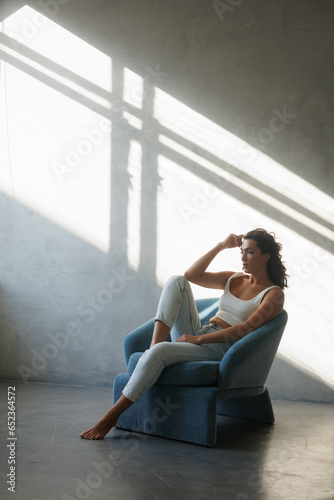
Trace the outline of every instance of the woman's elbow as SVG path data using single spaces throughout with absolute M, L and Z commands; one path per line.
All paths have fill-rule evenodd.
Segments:
M 248 321 L 246 321 L 244 322 L 239 324 L 236 329 L 236 336 L 240 339 L 252 332 L 255 328 L 252 327 L 252 325 L 250 325 Z
M 186 270 L 183 275 L 188 281 L 194 284 L 197 284 L 197 276 L 196 276 L 191 272 L 188 270 Z

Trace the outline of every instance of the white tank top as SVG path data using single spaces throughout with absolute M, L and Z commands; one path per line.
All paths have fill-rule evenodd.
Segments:
M 232 326 L 239 324 L 247 320 L 250 316 L 259 306 L 265 294 L 272 288 L 280 288 L 276 285 L 270 286 L 261 292 L 252 299 L 248 300 L 239 299 L 230 293 L 230 283 L 233 278 L 244 275 L 243 273 L 239 272 L 233 274 L 227 281 L 225 285 L 224 292 L 219 301 L 219 310 L 215 315 L 227 323 Z

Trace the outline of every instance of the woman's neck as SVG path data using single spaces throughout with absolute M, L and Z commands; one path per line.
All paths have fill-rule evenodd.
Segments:
M 270 280 L 266 270 L 262 273 L 250 274 L 249 276 L 250 284 L 255 285 L 266 287 L 271 286 L 272 284 L 271 280 Z

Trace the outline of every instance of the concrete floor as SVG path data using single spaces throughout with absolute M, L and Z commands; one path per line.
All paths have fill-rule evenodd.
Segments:
M 18 500 L 86 499 L 101 500 L 200 499 L 249 500 L 304 499 L 321 500 L 334 499 L 334 405 L 326 405 L 277 401 L 273 402 L 276 419 L 274 427 L 220 416 L 217 448 L 208 448 L 170 440 L 116 430 L 112 430 L 103 441 L 86 441 L 79 438 L 79 433 L 89 427 L 111 405 L 111 388 L 82 388 L 1 382 L 1 418 L 0 427 L 2 438 L 0 498 L 14 498 Z M 9 471 L 7 439 L 7 386 L 16 384 L 17 440 L 15 444 L 16 472 L 16 494 L 7 491 L 6 475 Z

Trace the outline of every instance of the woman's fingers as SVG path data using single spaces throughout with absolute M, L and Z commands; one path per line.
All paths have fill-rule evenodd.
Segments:
M 197 343 L 196 337 L 192 335 L 188 335 L 186 334 L 184 335 L 183 335 L 177 339 L 177 342 L 196 343 Z
M 237 236 L 237 246 L 241 246 L 242 242 L 243 242 L 244 236 L 242 233 L 241 235 Z
M 236 247 L 241 246 L 244 236 L 243 234 L 239 235 L 234 234 L 232 233 L 226 238 L 224 242 L 226 246 L 226 248 L 232 248 Z

